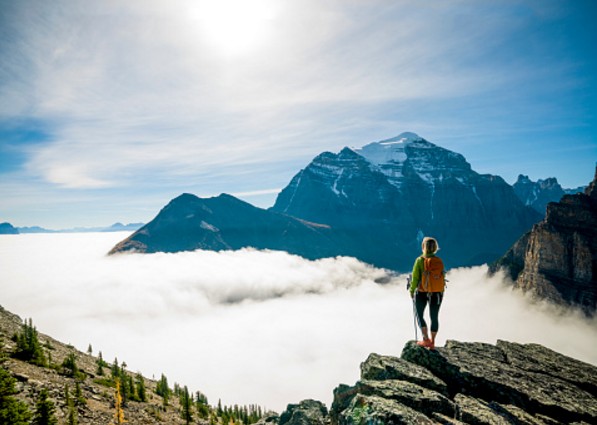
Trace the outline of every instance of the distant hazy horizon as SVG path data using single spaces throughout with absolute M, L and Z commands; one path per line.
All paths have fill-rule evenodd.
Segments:
M 405 289 L 405 275 L 392 277 L 387 285 L 374 283 L 387 273 L 350 258 L 333 258 L 310 261 L 283 252 L 251 250 L 217 252 L 201 251 L 172 254 L 146 254 L 106 256 L 106 252 L 129 233 L 82 233 L 78 234 L 29 234 L 17 236 L 0 236 L 0 277 L 3 308 L 33 321 L 39 330 L 84 352 L 91 343 L 96 354 L 101 350 L 106 361 L 126 361 L 132 371 L 139 371 L 151 378 L 166 374 L 171 385 L 175 382 L 205 393 L 213 405 L 220 399 L 226 404 L 258 404 L 278 411 L 305 398 L 316 398 L 330 406 L 333 388 L 341 383 L 352 385 L 359 378 L 359 365 L 371 352 L 399 356 L 404 344 L 415 337 L 411 302 Z M 449 282 L 440 316 L 439 346 L 449 339 L 495 343 L 498 338 L 523 343 L 538 343 L 589 363 L 597 364 L 597 319 L 591 321 L 574 312 L 554 308 L 542 303 L 534 304 L 504 283 L 499 276 L 487 279 L 485 267 L 449 270 Z

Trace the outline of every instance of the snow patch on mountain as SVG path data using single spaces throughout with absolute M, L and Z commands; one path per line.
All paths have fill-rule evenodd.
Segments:
M 405 148 L 414 142 L 424 140 L 415 133 L 405 132 L 393 138 L 368 144 L 360 148 L 354 148 L 351 150 L 364 157 L 373 164 L 379 166 L 390 163 L 401 164 L 405 162 L 408 158 L 406 153 Z

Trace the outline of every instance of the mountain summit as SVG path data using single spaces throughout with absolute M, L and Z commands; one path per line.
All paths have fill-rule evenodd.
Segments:
M 345 148 L 337 154 L 326 152 L 319 155 L 304 169 L 299 171 L 279 195 L 271 210 L 314 222 L 323 223 L 359 242 L 349 248 L 350 254 L 379 266 L 401 270 L 408 270 L 419 251 L 420 241 L 425 234 L 437 237 L 443 250 L 441 255 L 451 267 L 477 264 L 494 260 L 522 234 L 542 217 L 522 203 L 513 190 L 501 177 L 476 173 L 462 155 L 440 147 L 413 133 L 403 133 L 394 138 L 368 144 L 361 148 Z

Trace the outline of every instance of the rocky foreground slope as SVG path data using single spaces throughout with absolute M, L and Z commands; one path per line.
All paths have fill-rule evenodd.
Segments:
M 308 400 L 292 405 L 281 415 L 262 419 L 261 424 L 295 425 L 328 424 L 352 425 L 435 424 L 546 424 L 597 423 L 597 367 L 565 356 L 536 344 L 518 344 L 499 340 L 496 345 L 448 341 L 445 347 L 432 351 L 419 347 L 412 340 L 404 348 L 400 358 L 371 354 L 361 366 L 361 378 L 354 386 L 340 385 L 334 391 L 334 402 L 329 410 L 320 401 Z

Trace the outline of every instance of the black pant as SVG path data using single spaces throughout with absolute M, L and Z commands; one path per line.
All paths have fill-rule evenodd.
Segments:
M 431 332 L 437 332 L 439 327 L 438 317 L 439 311 L 443 298 L 443 292 L 417 292 L 415 298 L 415 302 L 418 322 L 421 328 L 428 327 L 423 317 L 424 310 L 429 302 L 429 307 L 431 322 L 431 326 L 430 328 Z

